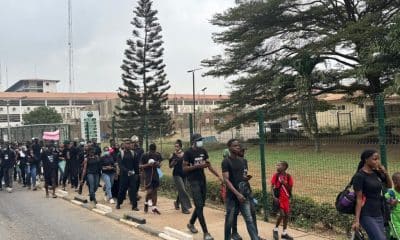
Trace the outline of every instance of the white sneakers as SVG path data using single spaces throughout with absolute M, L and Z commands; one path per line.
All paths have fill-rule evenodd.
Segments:
M 7 187 L 6 190 L 8 193 L 11 193 L 13 189 L 9 187 Z
M 115 203 L 114 199 L 111 198 L 109 202 L 111 203 L 109 204 L 115 204 Z

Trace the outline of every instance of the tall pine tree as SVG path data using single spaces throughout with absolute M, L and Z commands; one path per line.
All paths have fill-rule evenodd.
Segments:
M 173 123 L 170 116 L 167 112 L 168 108 L 166 104 L 168 98 L 167 91 L 170 87 L 169 82 L 164 71 L 165 65 L 163 61 L 163 42 L 161 33 L 162 29 L 156 16 L 159 11 L 152 9 L 152 1 L 148 0 L 139 0 L 138 5 L 133 12 L 135 16 L 131 22 L 134 28 L 132 32 L 132 38 L 127 41 L 127 48 L 124 53 L 125 57 L 121 69 L 123 70 L 122 77 L 124 87 L 119 88 L 120 91 L 119 96 L 123 104 L 116 107 L 117 126 L 119 137 L 130 137 L 136 134 L 142 144 L 147 133 L 150 138 L 159 136 L 160 132 L 167 135 L 173 131 Z

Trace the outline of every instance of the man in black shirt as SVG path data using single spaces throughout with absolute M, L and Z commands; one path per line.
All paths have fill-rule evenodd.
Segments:
M 209 234 L 203 213 L 203 209 L 205 205 L 207 187 L 206 182 L 206 177 L 204 171 L 205 168 L 207 168 L 216 176 L 223 182 L 222 178 L 218 174 L 212 167 L 209 161 L 208 153 L 203 147 L 203 139 L 200 134 L 194 133 L 191 138 L 192 147 L 185 152 L 184 156 L 183 165 L 183 169 L 186 174 L 191 187 L 192 195 L 195 207 L 191 218 L 187 226 L 192 233 L 196 233 L 198 232 L 194 225 L 195 222 L 198 218 L 204 234 L 204 240 L 213 240 L 213 237 Z
M 8 192 L 12 192 L 13 182 L 13 178 L 14 172 L 13 174 L 14 167 L 16 163 L 16 157 L 17 157 L 15 152 L 11 147 L 10 145 L 6 143 L 6 146 L 3 152 L 3 158 L 2 165 L 3 175 L 5 183 L 6 189 Z
M 119 180 L 120 184 L 116 209 L 120 209 L 120 205 L 122 204 L 126 196 L 126 192 L 129 188 L 129 196 L 132 206 L 132 210 L 139 211 L 137 204 L 137 182 L 139 178 L 139 160 L 140 160 L 132 149 L 132 144 L 129 140 L 125 145 L 125 149 L 120 151 L 120 155 L 118 160 L 118 164 L 120 171 L 120 176 Z
M 222 166 L 221 166 L 224 179 L 227 187 L 226 206 L 225 233 L 225 240 L 231 240 L 231 230 L 234 219 L 237 220 L 236 215 L 238 209 L 241 212 L 244 218 L 249 235 L 252 240 L 258 240 L 259 238 L 251 212 L 251 190 L 248 181 L 251 177 L 247 173 L 247 161 L 240 156 L 241 147 L 239 141 L 236 139 L 232 139 L 228 141 L 229 155 L 223 159 Z
M 47 148 L 43 151 L 42 151 L 40 159 L 41 159 L 43 166 L 45 181 L 46 198 L 47 197 L 49 197 L 49 193 L 48 189 L 50 184 L 52 187 L 52 194 L 53 198 L 56 198 L 55 192 L 57 185 L 58 174 L 59 152 L 56 150 L 53 142 L 51 142 L 47 144 Z

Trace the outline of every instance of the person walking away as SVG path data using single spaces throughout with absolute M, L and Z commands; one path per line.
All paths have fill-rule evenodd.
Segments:
M 384 167 L 380 164 L 378 151 L 374 150 L 366 150 L 362 152 L 357 172 L 353 177 L 352 181 L 353 187 L 357 197 L 354 221 L 352 227 L 353 231 L 358 231 L 361 225 L 366 232 L 370 240 L 379 240 L 386 239 L 383 212 L 384 203 L 382 194 L 384 188 L 392 188 L 392 183 L 390 178 Z
M 162 158 L 160 153 L 156 152 L 156 144 L 152 142 L 149 146 L 149 151 L 142 156 L 140 168 L 143 169 L 144 179 L 144 183 L 146 191 L 146 195 L 144 205 L 144 211 L 147 212 L 149 207 L 152 207 L 152 212 L 161 215 L 157 207 L 157 191 L 160 184 L 159 176 L 158 174 L 158 170 L 161 166 Z
M 281 239 L 292 240 L 293 238 L 287 232 L 287 227 L 289 218 L 290 210 L 290 199 L 293 186 L 294 182 L 292 176 L 286 172 L 289 166 L 286 161 L 279 161 L 276 166 L 276 172 L 273 176 L 271 180 L 271 190 L 274 203 L 278 206 L 279 211 L 279 215 L 276 221 L 275 229 L 274 227 L 273 232 L 273 236 L 274 240 L 279 240 L 279 225 L 283 220 L 283 231 L 281 235 Z
M 135 153 L 132 149 L 133 147 L 131 141 L 128 139 L 124 146 L 124 149 L 120 151 L 120 155 L 119 158 L 118 163 L 120 174 L 119 180 L 120 184 L 116 209 L 120 209 L 120 206 L 123 202 L 125 198 L 127 190 L 129 190 L 129 196 L 132 208 L 135 211 L 139 211 L 137 204 L 137 182 L 139 177 L 138 172 L 139 174 L 139 161 L 140 161 Z
M 198 219 L 202 229 L 203 233 L 203 240 L 212 240 L 214 239 L 208 231 L 203 211 L 205 205 L 207 188 L 206 181 L 206 177 L 204 171 L 206 168 L 212 173 L 223 183 L 223 179 L 219 175 L 213 168 L 209 160 L 208 152 L 203 148 L 203 139 L 200 134 L 194 133 L 191 138 L 191 146 L 184 154 L 183 169 L 187 176 L 191 188 L 193 200 L 195 207 L 189 222 L 187 225 L 188 229 L 193 233 L 197 233 L 198 231 L 194 225 L 197 219 Z
M 247 168 L 248 170 L 247 161 L 239 156 L 241 150 L 239 141 L 236 139 L 232 139 L 227 142 L 230 154 L 223 160 L 221 165 L 223 177 L 227 187 L 226 206 L 225 231 L 224 238 L 226 240 L 231 240 L 231 233 L 233 221 L 238 208 L 244 219 L 251 240 L 257 240 L 259 239 L 256 227 L 255 226 L 254 220 L 251 214 L 251 190 L 248 181 L 251 177 L 248 175 Z
M 54 145 L 55 145 L 54 142 L 51 142 L 47 144 L 47 149 L 43 150 L 41 154 L 41 158 L 40 158 L 43 165 L 45 184 L 46 197 L 49 197 L 49 185 L 53 186 L 52 187 L 52 196 L 53 198 L 57 198 L 57 197 L 55 193 L 58 183 L 57 178 L 58 180 L 58 171 L 59 153 L 56 149 Z
M 113 185 L 115 172 L 115 162 L 113 158 L 110 154 L 110 150 L 107 146 L 103 149 L 103 153 L 101 158 L 102 166 L 102 178 L 105 184 L 105 201 L 113 204 L 116 202 L 114 202 L 111 190 Z
M 3 162 L 3 175 L 5 183 L 6 191 L 10 193 L 12 192 L 13 188 L 13 173 L 17 158 L 16 153 L 11 147 L 9 144 L 6 144 L 6 147 L 3 152 L 4 159 Z
M 400 172 L 395 172 L 392 176 L 393 188 L 389 189 L 385 195 L 385 197 L 390 205 L 391 205 L 390 224 L 390 240 L 399 240 L 400 238 L 400 203 L 399 205 L 400 197 Z
M 186 214 L 190 214 L 189 210 L 192 206 L 187 192 L 185 186 L 186 177 L 183 171 L 183 159 L 184 153 L 182 149 L 182 141 L 178 139 L 174 144 L 175 150 L 172 154 L 169 160 L 169 167 L 173 169 L 173 177 L 176 188 L 178 192 L 177 197 L 175 202 L 174 200 L 174 206 L 176 210 L 179 210 L 181 204 L 182 213 Z
M 99 182 L 100 178 L 99 177 L 101 173 L 101 162 L 100 158 L 96 155 L 95 150 L 92 146 L 88 148 L 87 155 L 83 163 L 83 175 L 86 176 L 87 181 L 89 189 L 89 195 L 90 201 L 94 203 L 95 204 L 97 204 L 96 196 L 96 192 L 99 186 Z

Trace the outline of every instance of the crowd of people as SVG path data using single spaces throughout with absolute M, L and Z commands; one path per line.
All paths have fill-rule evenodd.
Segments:
M 35 191 L 38 186 L 38 181 L 44 181 L 46 197 L 50 197 L 57 198 L 56 189 L 59 185 L 64 191 L 68 182 L 72 189 L 81 195 L 85 184 L 88 186 L 89 200 L 96 205 L 98 197 L 97 191 L 99 187 L 103 188 L 105 201 L 115 205 L 116 210 L 120 209 L 128 195 L 132 211 L 140 211 L 138 203 L 141 197 L 138 193 L 141 186 L 145 192 L 143 211 L 161 215 L 161 211 L 157 207 L 157 194 L 161 178 L 163 174 L 160 169 L 163 159 L 155 143 L 150 143 L 148 153 L 141 148 L 137 137 L 133 136 L 119 144 L 111 140 L 110 145 L 102 149 L 95 139 L 89 142 L 68 141 L 58 144 L 53 141 L 40 141 L 36 139 L 23 144 L 10 144 L 4 143 L 0 152 L 0 191 L 3 186 L 3 178 L 6 191 L 12 192 L 13 182 L 18 180 L 24 188 Z M 251 179 L 245 154 L 246 148 L 236 139 L 231 139 L 227 144 L 227 149 L 222 158 L 221 165 L 221 174 L 212 166 L 207 152 L 203 145 L 203 137 L 199 134 L 192 134 L 190 147 L 184 152 L 182 140 L 175 141 L 175 148 L 168 161 L 173 177 L 177 192 L 177 197 L 174 203 L 174 209 L 182 211 L 182 214 L 191 214 L 186 227 L 193 233 L 199 233 L 194 224 L 198 220 L 205 240 L 210 240 L 214 239 L 208 231 L 205 217 L 203 213 L 206 200 L 207 184 L 205 170 L 209 170 L 221 183 L 226 189 L 225 201 L 226 205 L 226 212 L 224 232 L 225 240 L 238 240 L 242 239 L 237 230 L 237 221 L 239 213 L 243 216 L 250 239 L 254 240 L 263 239 L 259 236 L 255 209 L 256 201 L 253 196 L 249 180 Z M 278 239 L 278 227 L 283 219 L 283 226 L 282 239 L 294 239 L 286 232 L 289 209 L 289 200 L 293 182 L 292 178 L 286 172 L 288 166 L 287 162 L 279 162 L 277 166 L 277 172 L 270 181 L 275 193 L 273 197 L 281 214 L 274 230 L 274 239 Z M 195 207 L 191 213 L 192 203 Z

